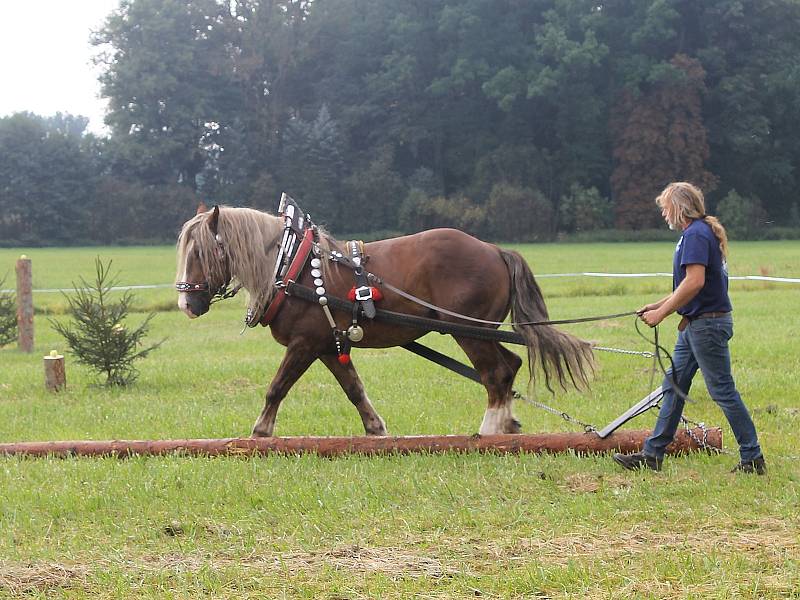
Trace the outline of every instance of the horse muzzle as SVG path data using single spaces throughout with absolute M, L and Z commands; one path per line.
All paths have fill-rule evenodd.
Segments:
M 190 318 L 196 318 L 208 312 L 210 306 L 211 298 L 207 283 L 197 284 L 191 284 L 183 282 L 179 282 L 175 288 L 179 290 L 178 307 Z
M 208 312 L 210 304 L 210 298 L 201 298 L 199 294 L 192 294 L 180 293 L 178 301 L 178 307 L 190 318 L 196 318 Z

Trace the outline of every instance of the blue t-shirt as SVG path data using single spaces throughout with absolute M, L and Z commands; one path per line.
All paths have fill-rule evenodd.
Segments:
M 709 225 L 697 218 L 684 231 L 676 247 L 673 263 L 673 291 L 682 282 L 686 275 L 686 266 L 692 264 L 701 264 L 705 266 L 705 284 L 697 295 L 677 311 L 681 315 L 691 318 L 707 312 L 727 312 L 732 310 L 728 292 L 728 280 L 727 265 L 722 256 L 718 241 Z

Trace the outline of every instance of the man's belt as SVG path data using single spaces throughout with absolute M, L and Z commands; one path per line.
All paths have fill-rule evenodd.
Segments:
M 703 318 L 712 318 L 710 319 L 725 317 L 730 315 L 730 311 L 721 311 L 717 312 L 716 311 L 712 312 L 706 312 L 692 317 L 688 317 L 689 320 L 692 321 Z

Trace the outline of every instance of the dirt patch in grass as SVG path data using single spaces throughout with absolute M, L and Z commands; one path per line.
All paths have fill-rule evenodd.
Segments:
M 756 555 L 777 566 L 789 559 L 796 560 L 800 558 L 800 528 L 796 522 L 774 519 L 709 522 L 691 529 L 672 532 L 658 532 L 643 524 L 632 523 L 623 533 L 598 532 L 572 533 L 542 539 L 526 538 L 507 551 L 512 556 L 517 553 L 527 556 L 534 556 L 542 562 L 564 565 L 574 560 L 608 560 L 641 555 L 652 555 L 656 548 L 659 554 L 687 552 L 695 554 L 711 553 L 734 555 L 745 553 Z
M 439 578 L 456 575 L 460 571 L 445 565 L 437 558 L 418 554 L 401 548 L 364 548 L 357 545 L 323 552 L 298 552 L 281 555 L 278 560 L 281 567 L 293 571 L 300 570 L 313 571 L 321 569 L 327 566 L 354 572 L 363 571 L 383 574 L 393 579 L 410 578 Z
M 14 595 L 18 595 L 44 592 L 58 588 L 83 587 L 89 571 L 88 567 L 79 565 L 75 566 L 67 566 L 56 563 L 41 563 L 25 565 L 15 565 L 0 562 L 0 591 L 8 591 Z
M 800 416 L 800 408 L 796 407 L 780 407 L 774 404 L 771 404 L 764 407 L 753 408 L 752 414 L 757 415 L 766 414 L 774 416 L 779 416 L 796 417 Z
M 561 485 L 565 489 L 574 493 L 596 493 L 602 488 L 614 490 L 628 490 L 632 485 L 630 478 L 623 474 L 608 476 L 585 473 L 575 473 L 566 477 Z
M 108 560 L 92 561 L 91 566 L 50 563 L 22 564 L 0 564 L 0 592 L 5 591 L 15 595 L 43 593 L 59 588 L 90 588 L 92 575 L 114 569 L 131 575 L 136 574 L 137 578 L 167 574 L 197 573 L 204 569 L 219 571 L 231 568 L 250 570 L 268 574 L 272 573 L 297 574 L 302 572 L 317 573 L 329 567 L 353 573 L 378 573 L 395 580 L 410 578 L 440 579 L 457 575 L 460 571 L 443 563 L 438 558 L 396 547 L 369 548 L 357 546 L 347 546 L 324 551 L 253 554 L 241 557 L 182 555 L 175 554 L 145 557 L 138 560 L 124 562 Z

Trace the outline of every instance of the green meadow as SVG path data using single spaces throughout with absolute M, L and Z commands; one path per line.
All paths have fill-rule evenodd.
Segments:
M 624 473 L 608 456 L 451 454 L 324 459 L 316 457 L 198 458 L 62 459 L 0 458 L 0 597 L 82 598 L 800 598 L 800 448 L 800 359 L 796 339 L 800 284 L 752 281 L 730 281 L 735 320 L 732 359 L 737 385 L 752 412 L 770 470 L 765 478 L 730 474 L 736 455 L 698 453 L 668 459 L 661 473 Z M 172 288 L 135 289 L 137 312 L 129 318 L 134 325 L 156 310 L 148 339 L 165 343 L 140 364 L 137 384 L 120 390 L 101 387 L 92 373 L 72 360 L 49 319 L 65 319 L 66 300 L 57 292 L 35 292 L 36 351 L 30 356 L 11 345 L 0 349 L 0 441 L 246 437 L 262 407 L 265 390 L 281 359 L 283 350 L 263 327 L 242 332 L 244 302 L 240 297 L 216 305 L 202 318 L 190 320 L 178 310 Z M 478 430 L 486 404 L 483 388 L 400 349 L 354 350 L 353 357 L 372 401 L 392 434 L 471 434 Z M 36 289 L 69 288 L 81 278 L 93 279 L 95 256 L 112 261 L 120 285 L 171 285 L 175 271 L 173 247 L 0 249 L 0 288 L 14 288 L 14 261 L 23 253 L 32 259 Z M 598 426 L 605 425 L 661 382 L 651 360 L 638 356 L 597 352 L 597 370 L 590 391 L 550 394 L 536 386 L 530 395 Z M 539 278 L 553 319 L 631 311 L 670 292 L 670 277 L 612 278 L 572 276 Z M 641 244 L 559 244 L 518 246 L 538 275 L 588 272 L 649 273 L 670 271 L 673 243 Z M 278 414 L 276 435 L 362 435 L 361 420 L 324 366 L 315 364 L 289 393 Z M 730 274 L 800 278 L 800 242 L 732 242 Z M 629 318 L 567 326 L 572 332 L 599 345 L 639 351 L 651 350 L 652 331 Z M 725 450 L 737 450 L 730 429 L 698 376 L 686 416 L 723 429 Z M 568 422 L 521 401 L 514 410 L 526 433 L 575 430 Z M 43 390 L 42 356 L 54 348 L 66 355 L 68 388 L 54 395 Z M 451 338 L 431 333 L 422 341 L 460 360 L 466 359 Z M 659 328 L 660 342 L 671 350 L 677 319 L 673 316 Z M 651 428 L 656 414 L 650 412 L 625 425 L 635 429 Z M 521 373 L 516 388 L 525 392 L 527 377 Z

